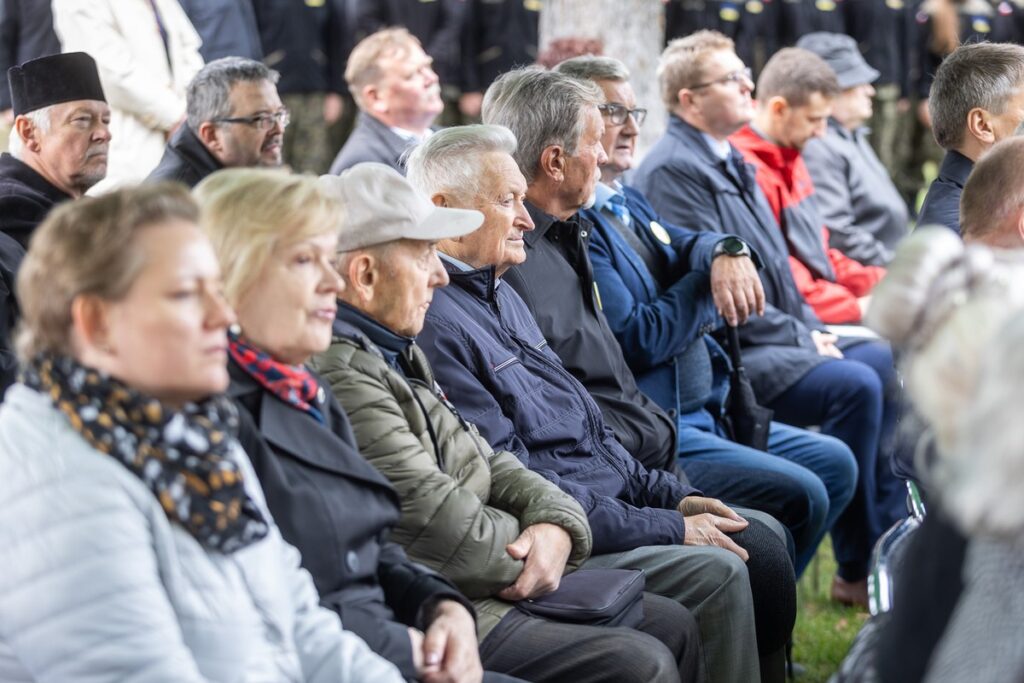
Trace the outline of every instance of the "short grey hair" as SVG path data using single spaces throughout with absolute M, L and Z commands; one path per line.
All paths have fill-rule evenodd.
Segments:
M 585 128 L 587 109 L 604 103 L 604 95 L 598 86 L 590 81 L 583 81 L 555 71 L 546 71 L 534 66 L 506 72 L 487 89 L 482 106 L 482 118 L 485 123 L 505 126 L 515 135 L 519 144 L 514 158 L 528 183 L 533 181 L 543 150 L 552 145 L 561 146 L 567 154 L 574 155 Z
M 50 131 L 52 124 L 52 112 L 55 105 L 50 105 L 21 115 L 28 119 L 32 122 L 34 128 L 45 135 Z M 12 126 L 9 134 L 8 147 L 9 154 L 17 159 L 22 160 L 24 152 L 24 142 L 19 134 L 16 126 Z
M 936 72 L 929 94 L 928 107 L 932 122 L 933 134 L 937 143 L 946 150 L 956 149 L 963 143 L 968 113 L 975 108 L 981 108 L 995 115 L 1003 113 L 1011 96 L 1024 85 L 1024 46 L 1005 43 L 975 43 L 961 46 L 943 60 Z
M 407 160 L 407 177 L 411 184 L 429 197 L 439 193 L 449 194 L 463 201 L 480 196 L 483 173 L 483 156 L 491 152 L 504 152 L 514 157 L 518 146 L 516 136 L 505 126 L 479 124 L 448 128 L 435 133 L 412 151 Z
M 562 61 L 554 67 L 556 71 L 580 80 L 625 82 L 629 80 L 630 73 L 626 66 L 619 60 L 611 57 L 587 55 L 572 58 Z
M 237 82 L 250 82 L 269 81 L 276 85 L 279 78 L 278 72 L 255 60 L 239 57 L 226 57 L 208 63 L 194 77 L 187 87 L 187 124 L 195 132 L 202 123 L 231 115 L 230 91 Z

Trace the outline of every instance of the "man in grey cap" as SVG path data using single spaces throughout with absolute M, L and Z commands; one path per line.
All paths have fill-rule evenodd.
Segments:
M 521 249 L 521 233 L 532 228 L 520 199 L 506 199 L 509 184 L 526 186 L 507 152 L 484 146 L 486 142 L 471 134 L 462 143 L 474 145 L 485 162 L 499 157 L 505 173 L 485 174 L 465 169 L 476 185 L 494 198 L 482 212 L 435 205 L 392 168 L 378 163 L 360 163 L 338 176 L 322 176 L 322 186 L 342 200 L 346 215 L 339 231 L 338 271 L 344 280 L 330 348 L 313 361 L 349 417 L 362 456 L 388 478 L 401 499 L 402 514 L 391 536 L 412 558 L 442 573 L 475 603 L 482 668 L 536 682 L 561 680 L 639 683 L 702 680 L 702 655 L 697 623 L 687 609 L 669 598 L 648 594 L 643 597 L 644 618 L 635 628 L 562 623 L 514 608 L 557 589 L 564 576 L 588 559 L 593 541 L 586 514 L 577 501 L 545 477 L 528 469 L 511 451 L 492 449 L 474 425 L 456 411 L 436 382 L 428 360 L 416 342 L 435 289 L 446 286 L 450 278 L 438 257 L 437 242 L 447 245 L 485 241 L 500 249 Z
M 907 208 L 886 170 L 869 143 L 868 130 L 864 125 L 872 116 L 873 83 L 880 74 L 863 59 L 855 39 L 845 35 L 823 32 L 816 32 L 802 36 L 797 45 L 820 56 L 835 71 L 841 92 L 835 97 L 825 137 L 809 140 L 802 153 L 813 182 L 822 216 L 830 231 L 830 246 L 865 265 L 885 266 L 892 257 L 895 246 L 907 232 L 909 218 Z

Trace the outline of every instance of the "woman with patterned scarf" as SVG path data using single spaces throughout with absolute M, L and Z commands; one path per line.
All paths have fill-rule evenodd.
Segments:
M 73 202 L 57 209 L 37 231 L 19 274 L 18 291 L 24 321 L 17 342 L 23 365 L 21 380 L 8 391 L 0 411 L 0 544 L 5 562 L 0 574 L 0 680 L 9 681 L 357 681 L 402 681 L 398 672 L 353 634 L 343 631 L 335 614 L 319 606 L 319 597 L 294 548 L 284 542 L 267 509 L 257 478 L 237 440 L 238 408 L 221 393 L 227 388 L 227 329 L 235 317 L 222 295 L 218 262 L 209 243 L 196 225 L 197 208 L 183 188 L 156 185 Z

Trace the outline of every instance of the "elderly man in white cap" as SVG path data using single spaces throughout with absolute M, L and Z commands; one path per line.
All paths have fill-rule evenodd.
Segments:
M 816 31 L 802 37 L 797 45 L 820 56 L 836 73 L 841 92 L 835 97 L 825 137 L 809 140 L 803 151 L 804 160 L 812 179 L 822 216 L 830 231 L 830 245 L 864 265 L 885 266 L 892 257 L 895 246 L 907 233 L 909 218 L 907 208 L 884 166 L 871 147 L 865 125 L 872 115 L 873 83 L 880 74 L 865 61 L 854 39 L 845 35 Z
M 557 600 L 562 603 L 604 602 L 619 590 L 614 584 L 629 574 L 588 572 L 562 577 L 588 558 L 593 543 L 586 515 L 577 501 L 543 476 L 530 470 L 511 451 L 493 450 L 472 424 L 456 411 L 436 382 L 426 357 L 416 343 L 435 289 L 447 285 L 449 277 L 437 254 L 437 241 L 448 243 L 509 232 L 509 222 L 525 212 L 500 209 L 480 211 L 437 207 L 396 171 L 382 164 L 363 162 L 337 176 L 323 176 L 321 182 L 341 198 L 347 213 L 340 229 L 338 270 L 346 285 L 341 292 L 332 346 L 314 362 L 349 415 L 361 454 L 392 482 L 401 499 L 401 517 L 392 536 L 412 558 L 444 574 L 475 602 L 482 668 L 532 681 L 634 682 L 702 680 L 703 659 L 696 621 L 684 607 L 667 598 L 634 592 L 643 612 L 614 624 L 574 623 L 529 612 L 534 601 L 562 587 Z M 500 184 L 517 178 L 506 175 L 484 181 Z

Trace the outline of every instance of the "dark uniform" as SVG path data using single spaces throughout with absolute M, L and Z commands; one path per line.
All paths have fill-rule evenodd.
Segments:
M 40 2 L 36 0 L 2 0 L 0 7 L 0 74 L 4 74 L 0 95 L 0 111 L 11 109 L 12 105 L 6 75 L 8 68 L 36 58 L 61 52 L 60 43 L 54 31 L 50 2 Z
M 344 16 L 337 3 L 323 0 L 252 0 L 266 65 L 278 71 L 281 76 L 277 89 L 291 113 L 291 122 L 285 134 L 283 151 L 285 162 L 298 171 L 322 173 L 329 167 L 334 151 L 329 145 L 323 111 L 325 98 L 328 93 L 341 95 L 347 91 L 344 79 L 345 62 L 347 58 Z
M 876 91 L 872 118 L 869 124 L 871 131 L 870 141 L 877 155 L 892 177 L 897 175 L 903 136 L 898 135 L 900 124 L 899 99 L 909 97 L 911 64 L 909 49 L 910 13 L 909 0 L 844 0 L 843 7 L 847 32 L 855 39 L 868 64 L 879 72 L 879 78 L 874 84 Z M 910 151 L 901 154 L 905 158 Z
M 433 67 L 439 78 L 445 107 L 440 123 L 444 125 L 458 125 L 461 121 L 457 104 L 460 93 L 460 42 L 465 5 L 464 0 L 356 0 L 356 37 L 360 39 L 382 29 L 395 26 L 403 26 L 420 41 L 424 50 L 434 61 Z
M 827 32 L 845 34 L 846 30 L 843 5 L 850 0 L 779 0 L 779 36 L 782 46 L 792 46 L 804 35 L 814 32 Z
M 262 59 L 263 53 L 260 42 L 259 33 L 251 0 L 178 0 L 181 6 L 202 40 L 200 51 L 205 63 L 224 57 L 235 56 L 258 60 Z
M 665 5 L 666 42 L 685 36 L 702 29 L 716 30 L 735 41 L 737 56 L 757 74 L 768 59 L 779 47 L 779 11 L 781 0 L 671 0 Z
M 539 39 L 539 18 L 542 5 L 541 0 L 467 0 L 465 9 L 466 13 L 462 32 L 460 85 L 463 91 L 483 93 L 498 76 L 515 68 L 532 64 L 537 60 Z

